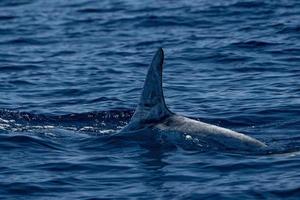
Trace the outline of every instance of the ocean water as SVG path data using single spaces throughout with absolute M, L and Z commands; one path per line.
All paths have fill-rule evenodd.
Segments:
M 163 1 L 106 0 L 100 1 L 74 0 L 70 1 L 54 0 L 0 0 L 0 199 L 101 199 L 105 198 L 126 199 L 300 199 L 300 2 L 296 0 L 219 0 Z M 244 133 L 265 142 L 269 146 L 267 150 L 252 153 L 201 148 L 192 144 L 185 146 L 177 146 L 164 141 L 159 142 L 154 140 L 134 141 L 129 138 L 119 138 L 112 136 L 128 123 L 138 102 L 148 65 L 158 46 L 165 49 L 164 90 L 167 104 L 172 111 L 213 124 Z

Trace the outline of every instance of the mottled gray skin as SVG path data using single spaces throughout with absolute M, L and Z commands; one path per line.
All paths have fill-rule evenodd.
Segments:
M 266 147 L 266 145 L 258 140 L 243 134 L 224 128 L 209 124 L 198 121 L 185 117 L 174 114 L 164 120 L 160 123 L 153 126 L 161 131 L 167 131 L 171 133 L 183 133 L 187 138 L 196 139 L 204 142 L 210 145 L 220 146 L 224 147 L 228 149 L 253 150 L 252 148 L 258 149 L 256 148 Z
M 229 149 L 252 150 L 257 150 L 255 149 L 266 147 L 266 145 L 258 140 L 243 134 L 227 129 L 195 120 L 172 113 L 167 107 L 165 103 L 162 86 L 162 73 L 164 54 L 162 49 L 160 48 L 155 55 L 150 66 L 148 71 L 140 101 L 132 118 L 128 125 L 122 129 L 120 133 L 126 134 L 135 133 L 142 131 L 152 131 L 154 134 L 158 132 L 169 134 L 171 138 L 176 139 L 177 138 L 183 139 L 179 135 L 198 140 L 211 145 L 222 146 Z

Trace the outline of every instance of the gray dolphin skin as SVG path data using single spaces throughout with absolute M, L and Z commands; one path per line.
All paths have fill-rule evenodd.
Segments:
M 154 134 L 159 133 L 163 134 L 164 138 L 169 138 L 172 140 L 177 140 L 188 139 L 199 142 L 201 144 L 209 144 L 209 146 L 221 146 L 228 149 L 251 150 L 266 147 L 264 143 L 246 135 L 227 129 L 216 126 L 175 114 L 168 109 L 165 102 L 162 85 L 162 74 L 164 55 L 163 49 L 159 48 L 156 53 L 149 68 L 144 85 L 140 101 L 130 121 L 120 132 L 126 134 L 135 134 L 139 132 L 144 132 L 146 131 Z

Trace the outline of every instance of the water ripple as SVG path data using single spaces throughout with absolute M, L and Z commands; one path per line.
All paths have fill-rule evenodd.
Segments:
M 299 127 L 299 59 L 300 45 L 299 2 L 295 0 L 261 1 L 256 0 L 176 1 L 145 1 L 141 2 L 128 0 L 108 1 L 76 1 L 2 0 L 0 6 L 0 189 L 0 199 L 93 199 L 97 198 L 198 199 L 210 198 L 219 199 L 299 199 L 299 155 L 300 150 Z M 157 47 L 163 47 L 165 51 L 164 85 L 166 101 L 171 110 L 199 120 L 239 131 L 266 141 L 270 148 L 264 152 L 252 153 L 188 148 L 191 143 L 183 141 L 182 146 L 157 140 L 156 136 L 144 135 L 123 138 L 115 135 L 130 120 L 138 101 L 148 65 Z

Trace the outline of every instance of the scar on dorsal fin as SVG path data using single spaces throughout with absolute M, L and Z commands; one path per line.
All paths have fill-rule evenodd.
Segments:
M 148 70 L 141 97 L 138 105 L 132 118 L 128 125 L 133 125 L 139 127 L 139 125 L 147 123 L 156 122 L 163 119 L 169 116 L 173 113 L 167 108 L 164 97 L 163 93 L 162 82 L 162 73 L 163 69 L 164 53 L 162 48 L 159 48 L 156 53 Z

